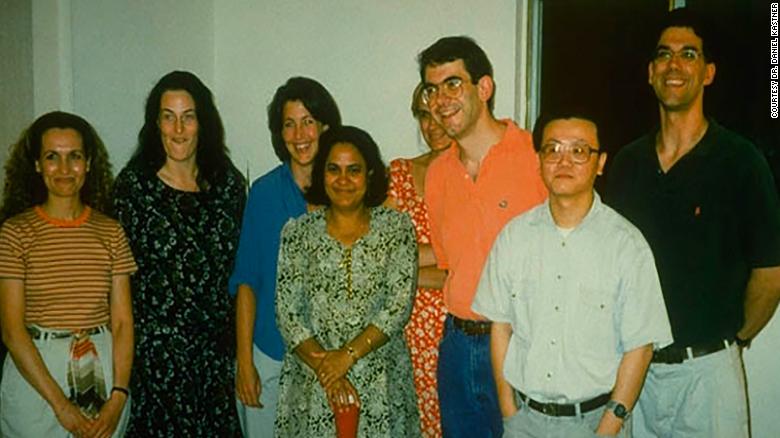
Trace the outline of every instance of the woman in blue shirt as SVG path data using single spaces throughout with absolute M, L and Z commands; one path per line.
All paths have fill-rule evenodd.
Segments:
M 234 271 L 230 279 L 230 293 L 236 296 L 237 367 L 236 374 L 237 405 L 243 433 L 248 437 L 267 436 L 273 429 L 276 412 L 279 378 L 284 348 L 274 315 L 277 263 L 281 229 L 288 220 L 304 214 L 308 209 L 303 195 L 310 185 L 312 166 L 317 153 L 319 137 L 326 129 L 341 126 L 341 118 L 337 105 L 328 91 L 318 82 L 308 78 L 294 77 L 278 88 L 268 108 L 268 124 L 275 153 L 283 163 L 255 181 L 252 185 L 244 214 L 238 251 Z

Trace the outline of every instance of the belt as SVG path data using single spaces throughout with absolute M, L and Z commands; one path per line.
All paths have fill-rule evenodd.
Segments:
M 491 325 L 491 321 L 486 321 L 464 320 L 450 314 L 452 318 L 454 326 L 467 335 L 472 336 L 490 335 Z
M 43 329 L 36 326 L 27 326 L 26 329 L 33 340 L 66 339 L 75 336 L 89 336 L 104 332 L 108 330 L 107 325 L 102 325 L 88 329 L 73 331 L 62 331 Z
M 543 414 L 556 417 L 570 416 L 577 416 L 600 408 L 607 404 L 611 397 L 611 393 L 605 393 L 591 399 L 579 403 L 571 404 L 544 403 L 533 400 L 518 390 L 515 390 L 520 399 L 529 407 Z
M 651 363 L 676 364 L 682 363 L 685 360 L 692 359 L 720 351 L 729 347 L 735 341 L 722 339 L 724 340 L 711 341 L 687 347 L 680 347 L 668 346 L 660 350 L 654 351 Z

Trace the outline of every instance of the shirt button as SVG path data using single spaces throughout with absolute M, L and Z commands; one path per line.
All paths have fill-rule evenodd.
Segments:
M 564 247 L 566 246 L 566 243 L 565 242 L 561 242 L 561 246 Z
M 556 340 L 554 339 L 551 340 L 551 345 L 556 345 Z
M 560 274 L 555 277 L 559 280 L 563 278 L 562 277 Z
M 556 305 L 554 308 L 555 311 L 559 311 L 559 306 Z
M 547 379 L 551 379 L 552 377 L 552 373 L 550 372 L 549 371 L 546 375 Z

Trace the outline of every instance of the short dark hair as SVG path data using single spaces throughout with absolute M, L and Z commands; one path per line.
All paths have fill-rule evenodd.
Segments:
M 425 68 L 459 60 L 463 61 L 466 70 L 470 76 L 472 83 L 476 84 L 483 76 L 489 76 L 493 84 L 493 93 L 487 102 L 489 110 L 493 110 L 496 91 L 496 85 L 493 79 L 493 68 L 484 50 L 471 38 L 467 36 L 450 36 L 441 38 L 418 54 L 418 62 L 421 81 L 425 83 Z
M 599 114 L 586 106 L 571 105 L 560 109 L 555 109 L 543 110 L 537 119 L 533 129 L 532 136 L 533 137 L 534 149 L 538 152 L 542 145 L 544 130 L 548 124 L 557 120 L 580 119 L 592 122 L 596 127 L 597 138 L 601 143 L 601 137 L 600 132 L 601 126 L 600 122 L 601 118 Z
M 363 203 L 368 207 L 375 207 L 381 205 L 386 199 L 388 187 L 388 179 L 379 148 L 370 135 L 361 129 L 353 126 L 340 126 L 326 130 L 319 138 L 319 149 L 314 162 L 312 172 L 312 183 L 305 196 L 311 204 L 328 206 L 331 202 L 326 193 L 324 186 L 324 172 L 327 159 L 332 147 L 339 143 L 345 143 L 353 145 L 362 156 L 366 163 L 367 181 L 367 189 Z
M 672 27 L 690 28 L 702 41 L 702 55 L 706 63 L 713 63 L 717 58 L 717 42 L 711 23 L 702 16 L 687 8 L 678 8 L 670 11 L 664 16 L 657 29 L 653 49 L 651 56 L 654 56 L 655 47 L 664 31 Z
M 271 134 L 272 144 L 277 157 L 283 162 L 289 162 L 291 158 L 290 154 L 282 137 L 283 119 L 283 111 L 286 103 L 292 101 L 300 101 L 314 119 L 330 128 L 341 126 L 341 116 L 335 100 L 325 87 L 315 80 L 304 77 L 293 77 L 277 89 L 271 102 L 267 107 L 268 117 L 268 127 Z
M 41 175 L 35 168 L 35 162 L 40 159 L 43 136 L 49 129 L 73 129 L 80 135 L 85 156 L 90 164 L 80 194 L 81 202 L 107 215 L 111 215 L 111 187 L 113 180 L 108 154 L 103 142 L 93 127 L 83 118 L 75 114 L 58 111 L 53 111 L 40 116 L 22 134 L 18 142 L 12 146 L 5 168 L 6 172 L 2 208 L 0 208 L 0 223 L 5 220 L 35 205 L 39 205 L 45 202 L 48 196 L 48 191 Z
M 233 167 L 225 141 L 224 127 L 211 92 L 197 76 L 187 71 L 173 71 L 162 77 L 153 88 L 147 98 L 145 108 L 144 124 L 138 135 L 138 145 L 131 160 L 132 164 L 156 173 L 166 162 L 166 154 L 162 143 L 160 130 L 158 124 L 161 100 L 164 93 L 168 91 L 186 91 L 192 98 L 195 104 L 195 111 L 198 123 L 198 140 L 196 156 L 196 163 L 198 170 L 197 181 L 200 188 L 205 189 L 219 180 Z

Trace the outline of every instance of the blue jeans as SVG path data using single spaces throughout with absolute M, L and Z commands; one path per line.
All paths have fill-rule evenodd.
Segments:
M 501 437 L 503 432 L 502 419 L 498 404 L 490 357 L 489 335 L 469 336 L 454 326 L 452 316 L 448 315 L 445 322 L 444 334 L 440 346 L 439 360 L 437 374 L 443 433 L 444 437 L 495 438 Z

